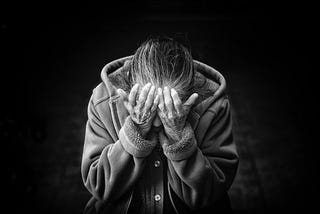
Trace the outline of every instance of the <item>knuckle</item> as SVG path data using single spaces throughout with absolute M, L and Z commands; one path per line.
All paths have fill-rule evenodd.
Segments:
M 133 96 L 131 92 L 128 97 L 128 98 L 130 101 L 133 100 Z
M 157 105 L 160 103 L 160 99 L 159 96 L 154 99 L 154 104 Z
M 146 98 L 147 97 L 146 94 L 141 94 L 140 99 L 140 101 L 144 101 Z
M 179 121 L 184 119 L 184 115 L 182 114 L 180 114 L 177 118 Z
M 150 103 L 146 103 L 144 107 L 146 109 L 144 110 L 149 110 L 151 108 L 151 104 Z
M 179 110 L 181 107 L 181 103 L 173 103 L 175 104 L 175 108 Z
M 142 112 L 137 109 L 135 109 L 134 114 L 138 117 L 139 117 L 141 113 Z
M 158 116 L 163 120 L 165 117 L 164 113 L 160 112 L 159 112 Z
M 148 94 L 147 98 L 148 100 L 152 100 L 153 98 L 153 94 Z
M 139 123 L 140 123 L 142 119 L 142 115 L 140 113 L 138 116 L 137 114 L 137 119 Z
M 155 109 L 156 109 L 158 105 L 156 103 L 152 103 L 152 107 L 150 108 Z
M 171 92 L 173 95 L 177 95 L 177 91 L 176 90 L 172 88 L 171 91 Z
M 153 104 L 153 100 L 151 99 L 147 99 L 145 103 L 145 105 L 147 105 L 151 106 Z
M 155 102 L 153 100 L 152 97 L 148 97 L 146 101 L 146 104 L 151 105 Z
M 162 114 L 164 111 L 164 107 L 163 106 L 159 106 L 159 109 Z
M 153 105 L 150 110 L 152 112 L 154 112 L 156 110 L 156 106 Z
M 149 88 L 148 87 L 144 87 L 141 93 L 144 94 L 148 94 L 149 90 Z
M 130 89 L 129 96 L 132 96 L 136 94 L 137 92 L 137 88 L 133 88 L 131 91 Z
M 177 93 L 176 92 L 171 95 L 176 99 L 179 99 L 179 97 Z
M 154 100 L 152 104 L 154 106 L 156 106 L 160 103 L 156 100 Z
M 171 105 L 172 103 L 172 101 L 167 99 L 166 101 L 165 99 L 165 104 L 167 105 Z
M 174 113 L 169 112 L 167 117 L 169 120 L 173 120 L 175 118 L 173 114 Z
M 182 116 L 181 112 L 177 112 L 176 116 L 177 118 L 181 118 Z
M 165 104 L 161 103 L 158 105 L 159 109 L 163 110 L 164 109 L 164 105 Z

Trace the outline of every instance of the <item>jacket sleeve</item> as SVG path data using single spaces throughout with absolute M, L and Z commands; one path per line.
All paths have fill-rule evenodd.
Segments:
M 225 195 L 232 183 L 238 166 L 238 156 L 232 134 L 232 124 L 229 101 L 224 98 L 220 103 L 216 111 L 212 112 L 213 116 L 207 130 L 202 142 L 198 144 L 194 135 L 194 132 L 189 124 L 186 125 L 183 136 L 185 136 L 180 141 L 173 144 L 166 143 L 167 138 L 162 135 L 161 139 L 164 152 L 168 160 L 168 178 L 170 185 L 174 191 L 183 202 L 192 209 L 198 209 L 211 205 Z
M 156 142 L 153 140 L 147 140 L 143 139 L 130 118 L 131 117 L 127 117 L 124 124 L 119 131 L 119 138 L 114 141 L 105 125 L 107 120 L 109 128 L 112 126 L 112 118 L 105 118 L 103 123 L 95 107 L 91 97 L 88 107 L 88 120 L 86 126 L 84 147 L 83 149 L 81 170 L 83 182 L 91 194 L 98 200 L 102 200 L 106 202 L 110 202 L 116 200 L 128 191 L 135 182 L 143 170 L 145 163 L 145 157 L 150 154 Z M 106 103 L 102 103 L 101 105 L 109 105 Z M 106 111 L 110 111 L 109 107 Z M 107 116 L 111 114 L 103 114 Z

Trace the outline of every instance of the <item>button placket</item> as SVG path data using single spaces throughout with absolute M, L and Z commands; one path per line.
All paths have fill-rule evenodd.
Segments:
M 153 195 L 151 201 L 152 199 L 152 204 L 154 204 L 154 209 L 155 207 L 154 213 L 157 214 L 161 214 L 163 211 L 163 167 L 162 169 L 163 163 L 161 157 L 157 151 L 154 151 L 151 164 L 148 166 L 152 167 L 150 169 L 152 174 L 153 180 L 153 185 L 154 185 L 152 189 L 153 189 L 151 194 Z

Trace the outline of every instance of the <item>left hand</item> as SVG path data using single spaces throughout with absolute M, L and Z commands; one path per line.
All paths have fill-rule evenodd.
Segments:
M 163 91 L 160 87 L 158 90 L 158 94 L 160 99 L 158 106 L 158 115 L 164 127 L 165 132 L 168 137 L 175 142 L 178 142 L 182 137 L 182 133 L 185 126 L 186 120 L 192 106 L 195 102 L 198 97 L 197 93 L 192 94 L 184 104 L 181 100 L 178 94 L 175 89 L 172 88 L 171 91 L 168 87 L 164 87 Z
M 154 117 L 156 115 L 156 111 L 159 99 L 159 97 L 155 94 L 156 90 L 155 86 L 151 86 L 151 83 L 147 83 L 142 89 L 139 96 L 138 100 L 136 99 L 138 95 L 139 85 L 137 84 L 132 88 L 128 96 L 125 91 L 121 89 L 116 90 L 121 97 L 123 101 L 124 105 L 129 113 L 132 120 L 137 127 L 140 131 L 142 137 L 146 137 L 149 132 L 151 128 Z

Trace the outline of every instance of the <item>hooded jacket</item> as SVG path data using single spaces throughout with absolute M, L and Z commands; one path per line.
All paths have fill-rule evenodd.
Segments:
M 102 70 L 101 74 L 102 82 L 94 89 L 88 105 L 88 118 L 86 129 L 81 168 L 82 178 L 85 186 L 92 195 L 85 209 L 85 213 L 127 213 L 135 191 L 141 193 L 148 208 L 147 213 L 162 213 L 165 193 L 167 189 L 171 204 L 177 213 L 184 213 L 209 208 L 213 211 L 219 207 L 226 198 L 227 192 L 233 182 L 238 166 L 238 156 L 232 133 L 232 121 L 229 102 L 226 92 L 226 83 L 224 77 L 217 71 L 204 63 L 194 60 L 195 78 L 195 91 L 205 89 L 208 93 L 200 96 L 188 115 L 184 136 L 180 141 L 170 145 L 165 143 L 166 138 L 143 139 L 130 117 L 116 91 L 117 87 L 130 92 L 130 84 L 128 79 L 129 63 L 133 56 L 129 56 L 108 63 Z M 161 146 L 156 142 L 162 140 Z

